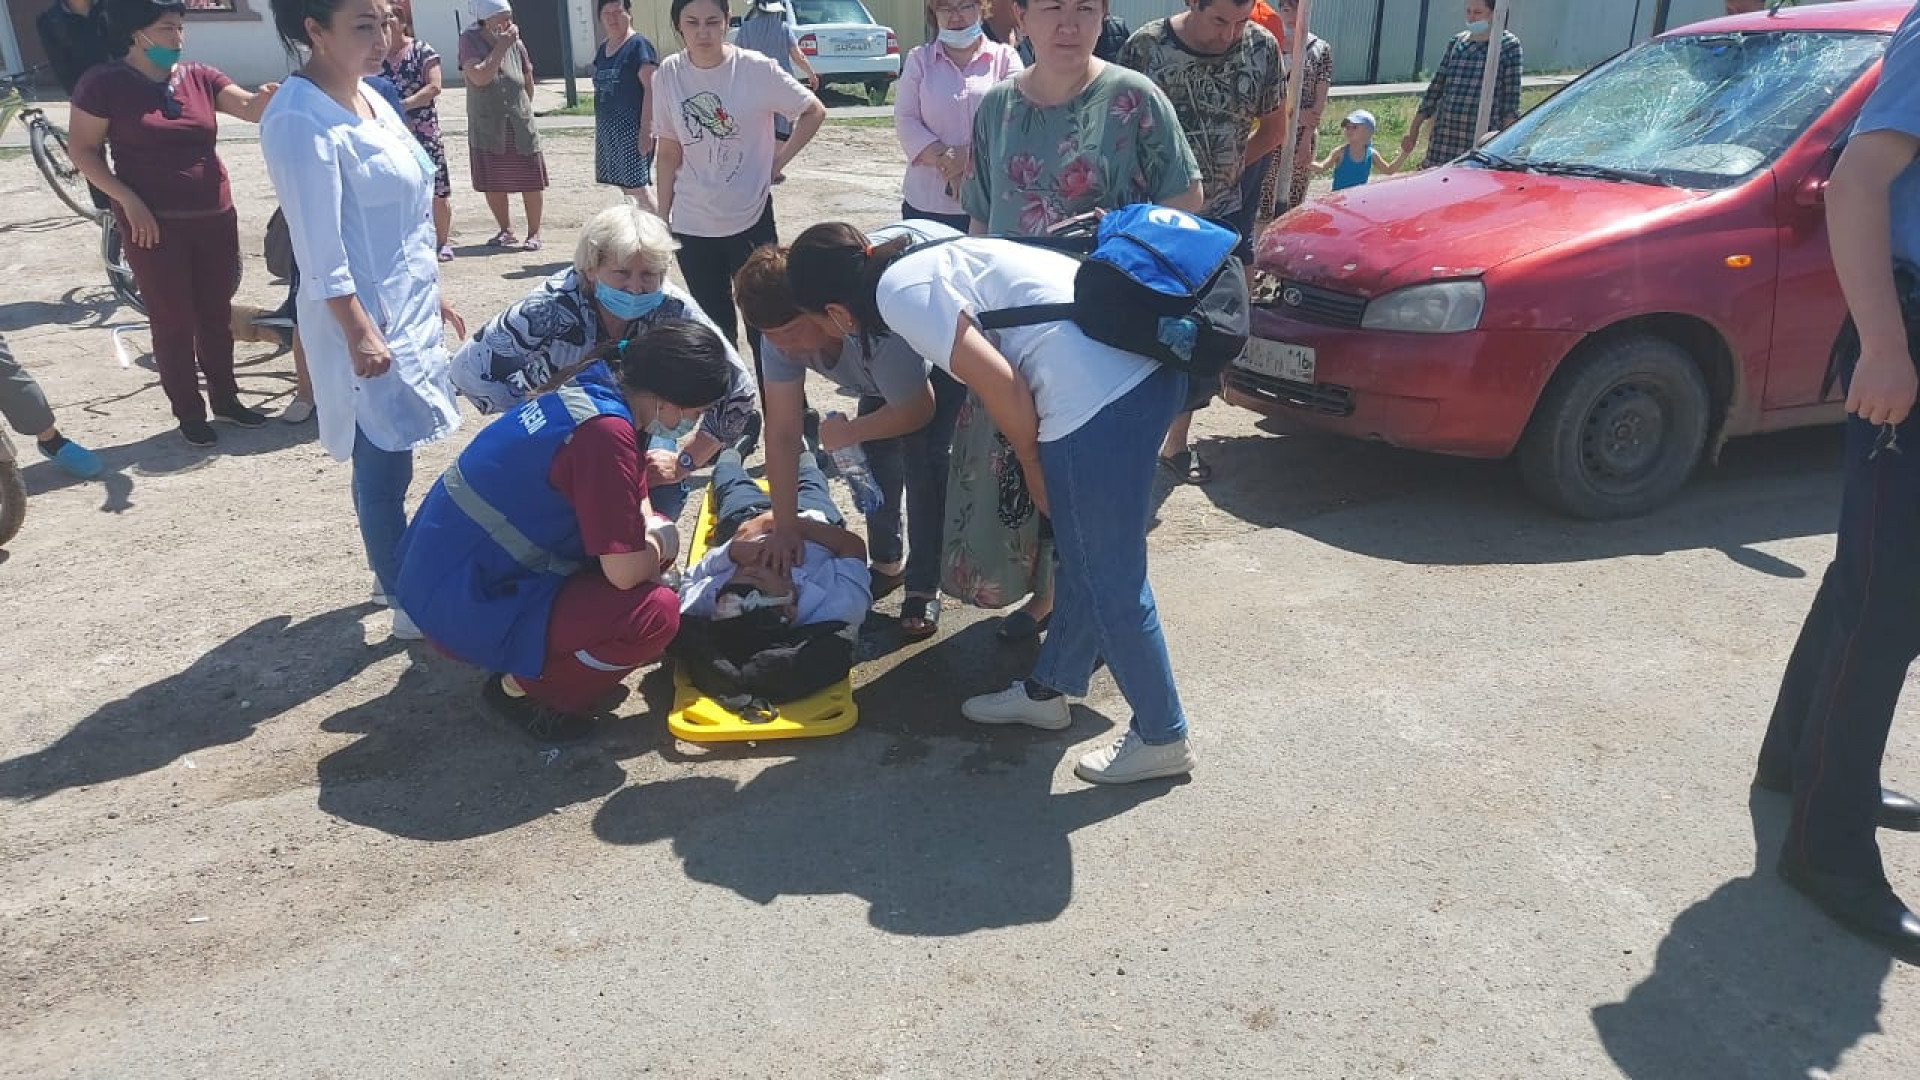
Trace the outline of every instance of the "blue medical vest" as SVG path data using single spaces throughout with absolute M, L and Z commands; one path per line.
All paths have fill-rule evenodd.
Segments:
M 486 426 L 436 482 L 401 538 L 396 601 L 433 643 L 463 660 L 487 669 L 532 678 L 543 673 L 552 605 L 566 579 L 588 565 L 574 509 L 548 479 L 555 456 L 580 424 L 606 414 L 633 421 L 622 395 L 604 365 L 597 364 L 556 391 L 529 401 Z

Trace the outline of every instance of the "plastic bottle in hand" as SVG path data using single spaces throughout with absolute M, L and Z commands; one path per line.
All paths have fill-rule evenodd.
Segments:
M 831 453 L 830 456 L 840 476 L 847 484 L 852 495 L 856 509 L 863 515 L 870 514 L 883 503 L 883 495 L 869 469 L 866 455 L 860 443 L 853 443 Z M 835 412 L 828 414 L 830 418 L 847 419 L 843 413 Z

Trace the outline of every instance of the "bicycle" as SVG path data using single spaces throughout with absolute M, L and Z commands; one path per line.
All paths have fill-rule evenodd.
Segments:
M 94 207 L 86 179 L 71 159 L 64 130 L 50 121 L 42 110 L 27 97 L 31 90 L 31 78 L 41 67 L 10 75 L 0 75 L 0 134 L 4 134 L 16 116 L 27 126 L 31 154 L 40 172 L 63 202 L 78 215 L 89 220 L 98 220 L 104 212 Z

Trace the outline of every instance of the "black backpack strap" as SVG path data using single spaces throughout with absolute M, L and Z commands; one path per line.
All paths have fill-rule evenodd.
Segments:
M 1071 321 L 1075 315 L 1077 306 L 1072 303 L 1058 303 L 1019 306 L 975 313 L 975 319 L 982 329 L 995 330 L 1060 321 Z

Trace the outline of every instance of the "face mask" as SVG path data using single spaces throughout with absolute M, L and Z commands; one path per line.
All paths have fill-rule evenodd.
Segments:
M 650 435 L 669 440 L 677 443 L 693 432 L 698 424 L 698 414 L 691 416 L 684 415 L 679 423 L 670 428 L 661 424 L 656 411 L 656 417 L 648 423 L 647 430 Z
M 664 291 L 642 294 L 636 294 L 615 288 L 602 282 L 595 282 L 595 300 L 606 310 L 621 319 L 630 321 L 642 318 L 656 310 L 665 299 Z
M 1491 28 L 1491 21 L 1483 20 L 1469 22 L 1465 25 L 1470 34 L 1480 34 L 1489 33 Z
M 981 23 L 977 21 L 966 28 L 957 30 L 942 28 L 937 36 L 942 45 L 958 49 L 970 47 L 982 37 L 984 31 Z
M 152 63 L 163 70 L 168 70 L 174 67 L 180 59 L 183 52 L 182 48 L 168 47 L 149 44 L 143 47 L 143 55 Z

